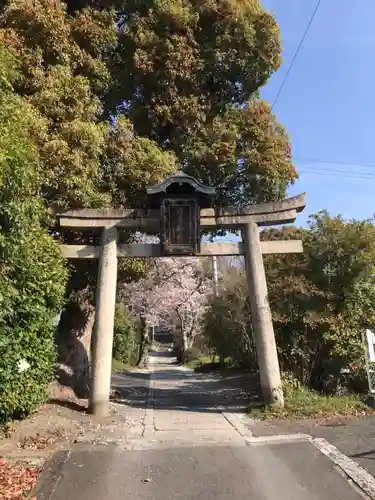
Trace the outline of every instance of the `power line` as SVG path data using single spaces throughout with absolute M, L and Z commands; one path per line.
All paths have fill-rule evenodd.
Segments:
M 375 164 L 358 162 L 358 163 L 347 162 L 343 161 L 326 160 L 318 159 L 302 159 L 297 157 L 293 157 L 293 160 L 298 163 L 302 163 L 306 164 L 310 163 L 321 164 L 334 165 L 343 166 L 360 167 L 371 168 L 375 168 Z
M 315 8 L 312 14 L 308 24 L 298 46 L 293 58 L 290 64 L 281 84 L 272 105 L 271 110 L 273 110 L 283 89 L 296 60 L 308 33 L 311 27 L 321 3 L 321 0 L 318 0 Z
M 375 181 L 375 176 L 367 175 L 369 176 L 363 175 L 355 175 L 354 171 L 352 175 L 348 175 L 346 174 L 351 174 L 350 172 L 342 173 L 339 174 L 334 172 L 326 171 L 320 172 L 316 171 L 304 170 L 299 170 L 299 173 L 303 174 L 334 177 L 337 178 L 344 179 L 342 178 L 350 179 L 359 180 L 357 179 Z
M 307 172 L 314 171 L 318 171 L 339 173 L 355 175 L 363 175 L 373 177 L 375 174 L 375 172 L 370 172 L 347 170 L 331 168 L 317 167 L 309 168 L 301 166 L 298 170 Z
M 346 166 L 356 167 L 361 166 L 367 168 L 375 168 L 375 165 L 365 164 L 360 165 L 347 162 L 335 162 L 327 161 L 325 162 L 322 161 L 318 162 L 311 162 L 316 163 L 325 164 L 322 166 L 317 165 L 311 166 L 302 165 L 296 169 L 301 173 L 324 174 L 330 173 L 335 175 L 339 174 L 343 176 L 354 178 L 362 178 L 375 179 L 375 171 L 369 171 L 357 170 L 357 168 L 355 170 L 347 169 L 334 168 L 324 165 L 331 165 Z

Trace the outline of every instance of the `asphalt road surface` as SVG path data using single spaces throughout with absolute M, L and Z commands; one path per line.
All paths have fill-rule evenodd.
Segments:
M 46 467 L 39 481 L 37 495 L 38 500 L 152 500 L 180 499 L 227 500 L 358 500 L 363 498 L 362 494 L 340 474 L 331 461 L 308 442 L 287 442 L 280 444 L 249 445 L 224 416 L 222 412 L 237 414 L 244 407 L 249 396 L 246 386 L 250 379 L 234 377 L 224 381 L 218 377 L 191 373 L 175 366 L 165 357 L 154 357 L 150 393 L 148 389 L 149 380 L 147 374 L 115 375 L 113 383 L 116 387 L 119 401 L 145 409 L 145 434 L 128 449 L 115 445 L 101 446 L 90 445 L 56 453 Z

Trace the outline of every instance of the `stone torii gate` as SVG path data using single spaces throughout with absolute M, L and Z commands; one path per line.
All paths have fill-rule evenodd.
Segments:
M 116 295 L 117 265 L 117 258 L 161 257 L 173 254 L 178 256 L 193 255 L 200 257 L 217 256 L 244 255 L 245 259 L 253 326 L 260 373 L 260 381 L 264 403 L 282 407 L 284 403 L 277 352 L 262 255 L 280 253 L 302 253 L 302 240 L 273 241 L 260 241 L 259 227 L 292 223 L 305 206 L 305 193 L 279 202 L 266 203 L 240 208 L 202 208 L 198 205 L 196 230 L 234 229 L 242 233 L 242 243 L 198 243 L 194 252 L 181 251 L 174 249 L 168 252 L 160 244 L 118 244 L 118 230 L 122 229 L 145 232 L 160 233 L 166 226 L 163 209 L 134 210 L 130 209 L 89 209 L 75 210 L 57 214 L 61 226 L 79 231 L 96 228 L 101 230 L 101 246 L 79 245 L 61 245 L 62 254 L 69 259 L 99 259 L 99 268 L 96 301 L 96 317 L 92 341 L 92 364 L 89 403 L 90 412 L 99 417 L 108 416 L 110 391 L 113 333 Z M 206 188 L 192 178 L 183 173 L 177 173 L 167 179 L 157 187 L 148 190 L 149 194 L 167 193 L 170 186 L 187 184 L 197 193 L 213 195 L 212 188 Z M 172 204 L 181 204 L 181 196 L 177 194 Z

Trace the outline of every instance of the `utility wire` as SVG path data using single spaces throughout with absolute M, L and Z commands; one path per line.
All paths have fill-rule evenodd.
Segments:
M 277 93 L 272 105 L 271 110 L 273 110 L 278 100 L 287 80 L 297 58 L 304 42 L 309 31 L 315 18 L 321 3 L 321 0 L 318 1 L 303 35 L 292 60 L 285 75 Z
M 303 170 L 301 170 L 297 171 L 302 174 L 313 175 L 324 176 L 335 177 L 341 179 L 350 179 L 359 180 L 357 179 L 375 181 L 375 176 L 355 175 L 346 175 L 343 173 L 338 174 L 338 173 L 326 171 L 326 172 L 309 171 Z
M 375 168 L 375 164 L 358 162 L 358 163 L 349 162 L 341 161 L 337 161 L 317 159 L 303 159 L 296 157 L 292 157 L 293 161 L 298 162 L 296 163 L 310 164 L 308 163 L 317 164 L 335 165 L 342 166 L 361 167 L 370 168 Z
M 355 170 L 344 168 L 346 169 L 334 168 L 325 165 L 321 166 L 317 165 L 310 166 L 306 166 L 302 165 L 297 168 L 298 172 L 309 173 L 313 173 L 317 174 L 321 173 L 325 174 L 326 173 L 340 174 L 346 176 L 353 177 L 351 176 L 363 178 L 362 177 L 371 179 L 375 178 L 375 172 L 372 168 L 371 171 L 367 171 L 355 169 Z M 357 164 L 341 163 L 336 162 L 334 165 L 338 165 L 356 167 L 361 166 Z M 369 168 L 369 165 L 361 165 L 363 166 Z
M 371 177 L 371 178 L 375 176 L 375 172 L 372 172 L 358 171 L 331 168 L 317 167 L 309 168 L 301 166 L 301 167 L 296 170 L 310 172 L 318 171 L 316 172 L 327 172 L 340 173 L 354 175 L 363 175 Z

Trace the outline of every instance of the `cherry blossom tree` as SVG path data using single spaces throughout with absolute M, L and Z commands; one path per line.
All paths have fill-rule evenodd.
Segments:
M 210 277 L 204 270 L 200 260 L 196 258 L 184 257 L 153 259 L 150 263 L 149 274 L 145 278 L 127 285 L 124 296 L 124 300 L 131 314 L 140 316 L 146 321 L 166 328 L 173 323 L 180 337 L 177 343 L 181 345 L 183 353 L 192 345 L 199 323 L 199 319 L 205 308 L 209 296 L 212 292 L 212 283 Z
M 192 258 L 173 258 L 161 263 L 166 267 L 166 271 L 170 275 L 160 284 L 158 292 L 162 298 L 154 309 L 154 313 L 160 318 L 169 318 L 175 321 L 175 325 L 181 336 L 182 351 L 184 352 L 192 346 L 195 335 L 198 329 L 199 319 L 205 308 L 208 297 L 212 291 L 212 282 L 204 271 L 199 260 Z

